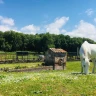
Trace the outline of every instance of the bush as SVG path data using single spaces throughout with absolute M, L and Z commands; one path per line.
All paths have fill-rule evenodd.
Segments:
M 17 66 L 13 69 L 18 69 L 25 68 L 29 68 L 26 66 Z
M 3 70 L 3 71 L 8 72 L 9 70 L 8 66 L 7 68 L 6 66 Z

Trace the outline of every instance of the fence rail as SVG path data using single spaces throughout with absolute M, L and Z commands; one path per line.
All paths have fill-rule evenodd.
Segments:
M 80 57 L 78 53 L 76 52 L 68 52 L 67 55 L 67 60 L 80 60 Z
M 8 52 L 6 52 L 4 53 L 2 52 L 2 53 L 0 53 L 0 63 L 12 63 L 12 62 L 35 62 L 35 61 L 40 61 L 40 59 L 38 58 L 38 54 L 33 54 L 32 52 L 30 52 L 29 53 L 25 55 L 25 54 L 24 55 L 21 55 L 20 54 L 17 56 L 17 53 L 16 52 L 13 52 L 13 53 L 8 53 Z M 67 53 L 67 60 L 79 60 L 79 55 L 77 54 L 77 52 L 69 52 Z M 18 57 L 18 58 L 17 58 Z M 42 61 L 42 60 L 41 60 Z
M 6 53 L 0 53 L 0 63 L 6 63 L 19 62 L 31 62 L 40 61 L 38 57 L 38 55 L 33 55 L 35 54 L 30 53 L 27 55 L 23 54 L 25 55 L 20 55 L 20 53 L 17 57 L 17 55 L 14 51 L 14 53 L 10 53 L 4 52 Z

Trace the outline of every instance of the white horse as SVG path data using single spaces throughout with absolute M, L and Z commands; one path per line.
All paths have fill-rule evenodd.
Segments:
M 80 55 L 81 65 L 81 73 L 88 74 L 89 74 L 89 72 L 90 60 L 92 60 L 93 64 L 94 64 L 92 73 L 94 73 L 96 64 L 96 44 L 91 44 L 86 41 L 81 45 L 80 51 Z

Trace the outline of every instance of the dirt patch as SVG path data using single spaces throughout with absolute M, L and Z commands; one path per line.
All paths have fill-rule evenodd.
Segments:
M 49 70 L 53 70 L 53 66 L 45 66 L 41 67 L 35 68 L 30 68 L 18 69 L 11 69 L 7 72 L 25 72 L 34 71 L 38 71 Z

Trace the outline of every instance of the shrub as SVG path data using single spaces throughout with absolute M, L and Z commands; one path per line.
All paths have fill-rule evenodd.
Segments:
M 4 67 L 3 71 L 8 72 L 9 70 L 9 68 L 8 67 Z
M 17 66 L 13 69 L 18 69 L 25 68 L 29 68 L 26 66 Z

